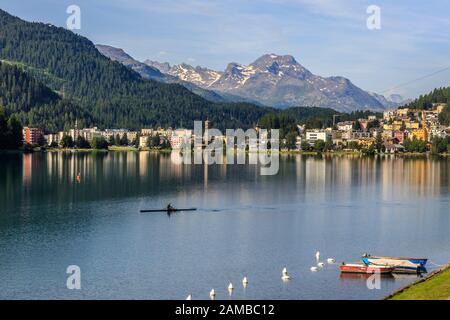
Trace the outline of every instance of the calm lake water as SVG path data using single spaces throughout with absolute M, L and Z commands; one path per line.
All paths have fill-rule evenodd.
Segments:
M 318 272 L 312 273 L 309 268 L 315 264 L 315 252 L 319 249 L 323 261 L 329 257 L 348 262 L 357 261 L 363 252 L 385 255 L 423 256 L 438 264 L 450 262 L 450 159 L 337 157 L 282 156 L 278 176 L 261 176 L 256 165 L 176 165 L 171 160 L 171 156 L 144 152 L 76 153 L 0 154 L 0 299 L 184 299 L 191 292 L 194 299 L 209 299 L 209 291 L 214 288 L 218 299 L 379 299 L 416 278 L 412 276 L 382 277 L 380 290 L 368 290 L 365 276 L 340 275 L 337 265 L 327 265 Z M 169 217 L 165 213 L 149 214 L 138 213 L 140 209 L 161 208 L 170 202 L 177 207 L 198 207 L 199 211 L 173 214 Z M 68 290 L 66 269 L 70 264 L 81 267 L 81 290 Z M 292 279 L 287 283 L 281 282 L 281 271 L 286 265 Z M 226 288 L 231 281 L 236 286 L 233 295 L 229 298 Z M 244 290 L 240 282 L 246 275 L 250 285 Z M 75 181 L 76 172 L 81 172 L 81 183 Z

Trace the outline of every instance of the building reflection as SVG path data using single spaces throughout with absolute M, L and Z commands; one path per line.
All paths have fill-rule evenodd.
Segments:
M 23 175 L 23 182 L 24 186 L 27 185 L 28 185 L 31 183 L 32 173 L 32 158 L 33 160 L 32 154 L 24 154 L 23 157 L 23 171 L 22 169 Z
M 5 170 L 1 171 L 0 182 L 2 206 L 7 206 L 8 201 L 20 201 L 25 198 L 38 201 L 43 192 L 51 196 L 52 201 L 67 202 L 99 199 L 113 197 L 136 197 L 169 192 L 178 192 L 196 189 L 205 192 L 217 186 L 223 188 L 226 182 L 234 185 L 234 190 L 241 190 L 240 195 L 251 199 L 252 189 L 272 190 L 273 201 L 277 201 L 277 197 L 312 197 L 317 201 L 350 201 L 359 197 L 379 197 L 381 201 L 398 201 L 406 199 L 432 197 L 448 191 L 450 162 L 446 159 L 386 157 L 334 156 L 315 157 L 299 155 L 280 156 L 280 172 L 275 176 L 260 176 L 259 165 L 248 165 L 248 158 L 245 165 L 232 164 L 224 158 L 224 164 L 186 164 L 180 153 L 128 152 L 97 152 L 83 153 L 61 152 L 42 153 L 5 155 L 0 156 L 0 163 Z M 81 183 L 75 183 L 79 172 L 81 177 Z

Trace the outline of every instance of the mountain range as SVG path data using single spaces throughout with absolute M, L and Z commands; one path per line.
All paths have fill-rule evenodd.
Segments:
M 150 62 L 144 63 L 134 59 L 122 49 L 106 45 L 97 44 L 96 47 L 100 53 L 114 61 L 119 62 L 137 72 L 144 78 L 158 81 L 166 83 L 179 84 L 183 86 L 192 92 L 212 102 L 246 102 L 258 104 L 256 101 L 229 94 L 215 92 L 215 91 L 206 89 L 192 81 L 187 80 L 183 77 L 178 76 L 177 74 L 173 74 L 170 70 L 171 66 L 167 63 Z
M 230 63 L 224 71 L 216 71 L 200 66 L 194 67 L 185 63 L 172 66 L 168 63 L 149 60 L 142 62 L 137 61 L 120 49 L 102 45 L 96 45 L 100 52 L 110 58 L 125 64 L 145 77 L 165 82 L 174 82 L 182 84 L 190 90 L 206 98 L 215 101 L 243 101 L 281 108 L 285 108 L 293 106 L 312 106 L 332 108 L 339 111 L 348 112 L 359 110 L 383 110 L 389 108 L 394 108 L 406 102 L 398 94 L 387 97 L 382 95 L 365 91 L 356 86 L 349 80 L 343 77 L 323 77 L 315 75 L 299 63 L 290 55 L 265 54 L 249 65 Z

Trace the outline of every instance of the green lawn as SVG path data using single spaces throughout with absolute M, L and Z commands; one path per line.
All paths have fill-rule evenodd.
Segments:
M 448 268 L 444 271 L 439 273 L 431 278 L 412 286 L 401 292 L 388 299 L 395 300 L 450 300 L 450 268 Z
M 134 147 L 128 146 L 110 146 L 109 149 L 109 151 L 138 151 L 138 149 Z

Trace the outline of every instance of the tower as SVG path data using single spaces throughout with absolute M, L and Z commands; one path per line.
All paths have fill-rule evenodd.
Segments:
M 207 118 L 204 125 L 205 127 L 204 137 L 204 141 L 205 145 L 207 145 L 209 141 L 209 122 L 208 118 Z
M 426 143 L 428 140 L 428 132 L 426 124 L 426 117 L 424 109 L 422 112 L 422 125 L 423 135 L 423 139 Z

